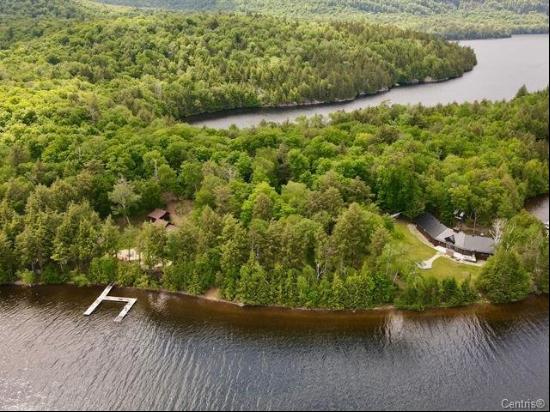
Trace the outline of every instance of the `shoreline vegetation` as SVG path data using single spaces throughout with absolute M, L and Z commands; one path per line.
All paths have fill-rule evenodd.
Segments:
M 292 313 L 341 314 L 345 315 L 364 314 L 383 311 L 399 311 L 419 313 L 441 310 L 483 307 L 491 307 L 496 303 L 486 297 L 478 295 L 470 301 L 449 303 L 445 305 L 411 306 L 395 303 L 388 303 L 370 307 L 346 308 L 313 307 L 301 306 L 288 306 L 270 303 L 261 304 L 255 303 L 246 303 L 238 301 L 223 299 L 221 289 L 214 287 L 207 290 L 201 294 L 195 294 L 180 290 L 167 289 L 160 286 L 151 287 L 150 285 L 144 287 L 115 284 L 115 286 L 124 290 L 134 290 L 172 295 L 195 299 L 200 301 L 246 309 L 251 308 L 270 309 Z M 26 283 L 22 280 L 8 283 L 0 283 L 0 287 L 9 285 L 32 288 L 41 286 L 56 285 L 67 285 L 75 287 L 106 287 L 107 283 L 94 284 L 74 282 L 70 280 L 64 283 Z M 435 247 L 412 224 L 405 220 L 395 223 L 407 227 L 408 231 L 422 244 L 435 251 Z M 441 259 L 448 259 L 454 266 L 472 265 L 482 268 L 486 262 L 482 261 L 477 263 L 459 262 L 445 255 L 441 255 Z M 497 303 L 496 305 L 518 303 L 533 297 L 541 296 L 540 292 L 532 291 L 520 299 Z M 547 290 L 542 295 L 548 296 Z M 480 275 L 476 272 L 475 277 Z
M 386 93 L 395 88 L 400 88 L 416 86 L 427 84 L 441 83 L 461 78 L 465 74 L 474 70 L 475 66 L 470 69 L 466 69 L 463 73 L 457 76 L 435 79 L 428 77 L 422 80 L 414 79 L 407 83 L 396 83 L 395 85 L 372 92 L 362 92 L 353 97 L 342 99 L 338 99 L 327 101 L 316 101 L 300 103 L 292 103 L 273 106 L 266 106 L 243 108 L 225 109 L 214 112 L 207 112 L 195 115 L 185 117 L 181 122 L 186 122 L 192 125 L 195 122 L 207 119 L 211 119 L 222 118 L 233 113 L 253 113 L 265 110 L 287 110 L 296 109 L 302 107 L 327 106 L 351 102 L 360 99 L 364 97 L 375 96 Z
M 115 287 L 123 291 L 136 291 L 150 293 L 164 294 L 187 299 L 193 299 L 206 304 L 220 305 L 240 309 L 245 309 L 273 310 L 282 313 L 296 314 L 333 315 L 349 316 L 374 314 L 382 312 L 398 312 L 424 315 L 432 313 L 443 313 L 447 314 L 457 310 L 474 310 L 479 309 L 505 307 L 509 305 L 520 304 L 524 303 L 533 298 L 537 298 L 546 297 L 548 300 L 548 294 L 541 294 L 531 293 L 523 299 L 517 301 L 502 303 L 494 303 L 486 299 L 480 299 L 477 301 L 461 305 L 453 306 L 432 306 L 421 309 L 409 308 L 405 308 L 392 304 L 382 305 L 368 308 L 346 309 L 317 308 L 313 307 L 292 307 L 280 305 L 269 304 L 265 305 L 257 304 L 249 304 L 226 300 L 218 297 L 214 298 L 207 295 L 198 295 L 192 294 L 182 291 L 176 291 L 160 288 L 144 288 L 132 286 L 119 286 L 115 285 Z M 54 284 L 37 284 L 29 285 L 17 280 L 16 282 L 0 284 L 0 287 L 5 286 L 13 286 L 32 289 L 43 286 L 69 286 L 79 288 L 103 288 L 108 285 L 103 284 L 80 286 L 74 283 Z M 123 295 L 130 295 L 128 292 Z M 120 293 L 114 289 L 115 293 Z

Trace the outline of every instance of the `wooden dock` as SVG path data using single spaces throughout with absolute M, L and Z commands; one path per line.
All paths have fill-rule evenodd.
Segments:
M 90 316 L 97 308 L 103 301 L 110 301 L 126 303 L 124 307 L 117 317 L 115 318 L 115 322 L 121 322 L 131 309 L 138 299 L 134 298 L 129 298 L 121 297 L 107 296 L 113 287 L 110 283 L 100 295 L 84 313 L 85 316 Z

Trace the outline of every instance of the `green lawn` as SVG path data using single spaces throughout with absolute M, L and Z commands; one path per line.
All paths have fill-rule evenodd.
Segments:
M 421 274 L 432 275 L 438 278 L 442 278 L 450 276 L 454 276 L 458 280 L 462 280 L 470 276 L 474 279 L 479 275 L 482 267 L 459 263 L 445 257 L 441 257 L 434 261 L 432 269 L 426 270 L 421 270 Z M 407 226 L 407 222 L 401 221 L 396 221 L 395 226 L 396 231 L 401 235 L 401 243 L 406 250 L 411 259 L 416 262 L 420 262 L 430 258 L 436 254 L 436 250 L 422 242 L 411 232 Z

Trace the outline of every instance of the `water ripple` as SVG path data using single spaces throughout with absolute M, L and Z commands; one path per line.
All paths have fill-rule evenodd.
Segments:
M 81 315 L 87 302 L 93 301 L 99 290 L 62 287 L 45 287 L 31 290 L 10 287 L 0 289 L 0 409 L 133 409 L 137 410 L 212 409 L 250 410 L 297 409 L 398 409 L 402 408 L 435 409 L 491 409 L 497 407 L 502 398 L 545 398 L 548 388 L 548 300 L 543 298 L 527 304 L 476 310 L 462 310 L 416 315 L 400 312 L 359 315 L 309 315 L 226 308 L 170 295 L 128 291 L 138 297 L 138 303 L 121 325 L 113 322 L 120 306 L 104 305 L 89 319 Z

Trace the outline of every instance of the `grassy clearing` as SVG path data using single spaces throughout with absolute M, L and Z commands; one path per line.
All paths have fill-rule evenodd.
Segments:
M 433 276 L 440 279 L 445 277 L 452 276 L 458 280 L 462 280 L 470 276 L 474 279 L 479 275 L 482 267 L 457 262 L 446 257 L 441 257 L 433 262 L 433 268 L 426 270 L 421 270 L 421 273 Z M 409 230 L 407 222 L 401 221 L 397 221 L 395 225 L 396 230 L 401 236 L 400 242 L 407 252 L 410 258 L 416 262 L 420 262 L 430 258 L 436 254 L 436 250 L 424 243 L 413 233 Z
M 426 270 L 424 272 L 430 275 L 432 275 L 438 278 L 443 278 L 448 276 L 452 276 L 459 280 L 463 280 L 470 276 L 475 280 L 480 273 L 482 268 L 479 266 L 464 264 L 457 262 L 445 257 L 441 257 L 434 262 L 432 269 Z
M 395 226 L 396 232 L 399 233 L 401 238 L 400 242 L 402 246 L 406 249 L 409 255 L 414 261 L 419 262 L 430 258 L 435 255 L 436 251 L 431 247 L 419 240 L 414 233 L 411 232 L 408 227 L 408 223 L 403 221 L 396 221 Z

